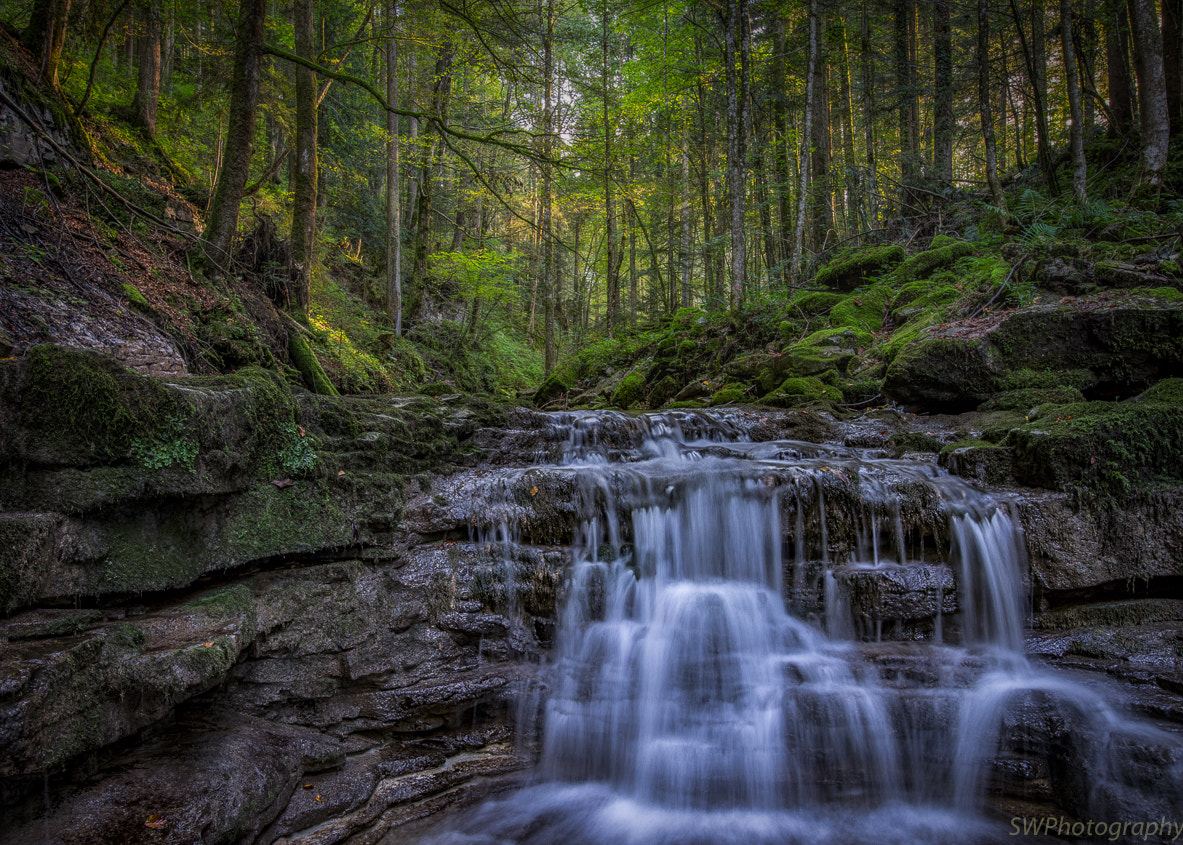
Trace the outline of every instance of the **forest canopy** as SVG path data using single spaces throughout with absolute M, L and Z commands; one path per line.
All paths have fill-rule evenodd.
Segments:
M 331 253 L 356 262 L 361 298 L 395 339 L 443 320 L 468 336 L 495 334 L 551 371 L 562 351 L 687 308 L 733 313 L 813 284 L 818 270 L 845 251 L 937 233 L 946 218 L 973 209 L 961 230 L 979 238 L 1002 237 L 1017 225 L 1005 188 L 1022 180 L 1027 205 L 1067 199 L 1085 216 L 1106 211 L 1090 193 L 1094 178 L 1122 154 L 1136 162 L 1130 190 L 1157 195 L 1168 180 L 1168 144 L 1182 123 L 1183 0 L 861 0 L 675 2 L 671 0 L 384 0 L 378 1 L 4 0 L 0 20 L 31 54 L 41 84 L 57 90 L 85 131 L 134 147 L 160 163 L 205 223 L 192 255 L 209 279 L 242 271 L 242 244 L 265 229 L 284 243 L 266 290 L 276 306 L 307 326 L 313 288 Z

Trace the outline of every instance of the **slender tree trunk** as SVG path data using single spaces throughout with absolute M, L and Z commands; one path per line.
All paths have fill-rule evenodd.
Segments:
M 1125 0 L 1107 0 L 1106 29 L 1106 58 L 1110 121 L 1108 134 L 1112 137 L 1124 137 L 1129 134 L 1133 112 L 1132 89 L 1132 73 L 1129 63 L 1129 20 Z
M 1180 92 L 1183 87 L 1183 0 L 1161 0 L 1162 16 L 1163 62 L 1171 135 L 1178 135 L 1183 128 L 1183 97 Z
M 919 145 L 919 129 L 916 117 L 918 109 L 918 94 L 915 84 L 911 45 L 915 7 L 914 0 L 895 0 L 894 17 L 894 55 L 898 95 L 897 124 L 900 143 L 900 169 L 901 201 L 905 207 L 914 205 L 916 199 L 914 189 L 918 184 L 920 176 Z
M 442 157 L 441 127 L 447 120 L 453 76 L 453 63 L 454 45 L 448 40 L 439 46 L 439 55 L 435 65 L 432 92 L 432 99 L 428 127 L 433 130 L 430 148 L 423 162 L 419 175 L 415 238 L 411 285 L 411 295 L 419 297 L 422 306 L 427 276 L 427 257 L 429 253 L 432 228 L 433 175 Z
M 936 178 L 944 185 L 951 185 L 953 177 L 953 133 L 954 125 L 953 102 L 953 69 L 950 0 L 936 0 L 933 7 L 934 99 L 934 170 Z
M 240 13 L 231 79 L 231 94 L 223 157 L 200 244 L 203 256 L 215 272 L 228 266 L 231 255 L 231 247 L 237 228 L 239 206 L 246 186 L 253 151 L 256 111 L 259 94 L 260 66 L 265 34 L 266 0 L 241 0 Z
M 387 141 L 386 158 L 386 204 L 385 235 L 386 270 L 386 315 L 393 325 L 395 336 L 401 336 L 403 311 L 402 302 L 401 207 L 399 116 L 388 110 L 386 116 Z M 398 67 L 397 36 L 398 0 L 387 0 L 387 22 L 389 30 L 386 46 L 386 97 L 392 107 L 398 107 Z
M 789 280 L 789 265 L 788 260 L 792 250 L 792 206 L 790 160 L 791 156 L 786 103 L 785 67 L 788 59 L 785 38 L 785 23 L 783 12 L 774 13 L 773 26 L 773 54 L 771 58 L 771 104 L 774 153 L 774 175 L 778 225 L 779 257 L 781 264 L 781 284 L 787 287 Z
M 681 248 L 680 253 L 681 275 L 681 307 L 688 308 L 691 304 L 691 227 L 689 146 L 688 130 L 683 132 L 682 160 L 681 211 Z
M 58 88 L 58 70 L 65 41 L 71 0 L 37 0 L 34 4 L 30 22 L 22 34 L 22 42 L 39 64 L 38 82 L 46 82 L 54 89 Z
M 1138 81 L 1141 138 L 1146 181 L 1151 185 L 1160 186 L 1167 160 L 1169 137 L 1169 118 L 1163 60 L 1163 45 L 1154 0 L 1130 0 L 1130 19 L 1135 49 L 1135 64 Z
M 554 0 L 546 0 L 544 37 L 543 96 L 543 153 L 542 172 L 543 182 L 542 211 L 543 265 L 542 282 L 545 294 L 544 332 L 544 370 L 548 374 L 553 370 L 557 356 L 555 326 L 555 304 L 558 275 L 554 267 L 553 220 L 552 211 L 552 166 L 550 162 L 553 152 L 553 54 Z
M 874 53 L 871 40 L 869 14 L 867 4 L 869 0 L 864 0 L 860 21 L 860 47 L 862 87 L 861 102 L 863 116 L 865 156 L 867 176 L 868 211 L 867 220 L 868 228 L 874 227 L 878 221 L 878 188 L 876 147 L 874 133 L 876 105 L 875 96 L 875 74 Z
M 813 112 L 810 137 L 811 141 L 811 241 L 814 249 L 819 252 L 824 249 L 834 225 L 834 213 L 830 173 L 831 155 L 829 102 L 830 98 L 825 22 L 819 8 L 817 25 L 818 31 L 818 54 L 813 74 Z
M 413 226 L 418 207 L 419 172 L 421 166 L 422 154 L 418 147 L 420 124 L 419 117 L 408 117 L 408 177 L 406 215 L 405 225 L 409 228 Z M 417 77 L 417 52 L 412 45 L 408 55 L 407 89 L 409 97 L 413 99 Z
M 314 257 L 318 179 L 317 143 L 318 121 L 316 100 L 317 86 L 314 71 L 297 64 L 295 71 L 296 126 L 291 241 L 292 247 L 294 307 L 301 312 L 306 312 L 309 302 L 311 268 Z M 295 44 L 296 55 L 309 60 L 315 59 L 313 0 L 295 0 L 293 5 Z
M 836 19 L 835 42 L 838 48 L 838 59 L 836 71 L 839 75 L 838 93 L 839 113 L 839 120 L 842 138 L 845 205 L 847 220 L 847 232 L 858 231 L 862 214 L 861 207 L 862 201 L 855 150 L 853 119 L 853 108 L 851 98 L 850 63 L 848 45 L 848 30 L 844 19 Z
M 148 0 L 143 7 L 143 30 L 140 36 L 137 86 L 132 105 L 133 122 L 141 127 L 150 138 L 155 138 L 161 79 L 161 0 Z
M 980 117 L 985 144 L 986 176 L 994 205 L 1000 209 L 1005 208 L 1005 201 L 997 170 L 997 158 L 991 100 L 991 86 L 989 56 L 989 30 L 990 0 L 978 0 L 977 9 L 977 30 L 976 61 L 978 72 L 978 94 Z
M 1037 154 L 1041 170 L 1050 193 L 1054 196 L 1059 194 L 1059 185 L 1051 149 L 1047 120 L 1046 87 L 1046 52 L 1043 48 L 1043 22 L 1041 0 L 1034 0 L 1032 10 L 1033 35 L 1032 42 L 1036 41 L 1035 32 L 1037 28 L 1040 43 L 1038 49 L 1028 41 L 1015 0 L 1010 0 L 1010 6 L 1020 41 L 1029 82 L 1031 86 L 1036 128 Z
M 743 70 L 739 65 L 740 42 L 743 38 L 747 9 L 747 0 L 727 0 L 725 26 L 725 58 L 728 144 L 727 149 L 727 176 L 730 205 L 731 270 L 730 289 L 730 308 L 737 311 L 743 304 L 746 279 L 746 239 L 744 226 L 746 213 L 745 190 L 745 161 L 746 157 L 745 116 L 746 101 L 744 87 Z
M 1086 199 L 1087 167 L 1084 150 L 1083 135 L 1083 113 L 1076 61 L 1071 0 L 1060 0 L 1061 33 L 1064 73 L 1069 102 L 1071 120 L 1070 135 L 1071 153 L 1073 168 L 1073 191 L 1075 199 L 1082 204 Z
M 806 222 L 807 199 L 809 190 L 809 140 L 812 135 L 812 127 L 815 93 L 815 79 L 819 56 L 818 9 L 818 0 L 810 0 L 808 23 L 808 65 L 806 83 L 806 103 L 799 164 L 800 184 L 798 197 L 797 220 L 791 268 L 791 279 L 794 284 L 800 278 L 802 253 L 804 248 L 804 233 Z
M 605 205 L 607 260 L 606 285 L 607 329 L 610 335 L 616 331 L 619 319 L 619 278 L 617 270 L 616 241 L 616 222 L 612 184 L 613 150 L 612 137 L 615 126 L 610 119 L 610 49 L 609 0 L 604 0 L 601 18 L 601 42 L 602 64 L 601 68 L 603 135 L 604 146 L 603 157 L 603 185 Z

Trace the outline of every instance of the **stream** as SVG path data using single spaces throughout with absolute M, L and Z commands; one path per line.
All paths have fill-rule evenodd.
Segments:
M 618 845 L 1000 842 L 1061 829 L 1032 823 L 1049 799 L 1071 808 L 1067 834 L 1076 820 L 1107 841 L 1110 825 L 1165 820 L 1183 822 L 1179 737 L 1124 715 L 1095 684 L 1045 668 L 1023 655 L 1024 632 L 1030 616 L 1024 539 L 1006 497 L 987 494 L 929 463 L 884 458 L 874 451 L 790 441 L 751 442 L 733 417 L 670 412 L 633 417 L 605 412 L 551 416 L 561 449 L 528 469 L 505 469 L 486 479 L 480 497 L 485 539 L 503 549 L 510 579 L 531 479 L 559 476 L 570 486 L 578 528 L 551 658 L 519 692 L 518 733 L 537 742 L 541 753 L 528 786 L 452 815 L 420 840 L 431 845 L 588 843 Z M 1155 784 L 1129 775 L 1130 761 L 1158 754 L 1166 769 Z

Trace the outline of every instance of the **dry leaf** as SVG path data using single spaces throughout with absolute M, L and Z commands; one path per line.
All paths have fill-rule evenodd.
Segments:
M 323 799 L 322 795 L 318 794 L 315 799 L 318 802 L 323 802 L 324 799 Z
M 203 642 L 203 647 L 208 648 L 209 648 L 214 646 L 214 642 L 205 642 L 204 644 Z
M 311 783 L 307 783 L 303 784 L 303 789 L 309 789 L 313 788 L 313 784 Z
M 164 829 L 167 824 L 167 819 L 161 815 L 155 814 L 150 814 L 145 823 L 145 826 L 152 829 Z
M 531 490 L 530 491 L 530 495 L 533 497 L 537 495 L 540 489 L 536 486 L 532 486 Z
M 306 433 L 305 429 L 301 426 L 297 425 L 297 429 L 301 438 L 305 437 Z
M 271 481 L 270 483 L 280 489 L 282 489 L 293 486 L 294 482 L 289 478 L 285 478 L 283 479 L 276 479 Z
M 337 474 L 339 478 L 340 477 L 346 474 L 344 470 L 339 470 Z

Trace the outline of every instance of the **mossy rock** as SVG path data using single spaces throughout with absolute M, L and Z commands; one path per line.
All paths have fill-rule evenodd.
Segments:
M 892 300 L 894 289 L 886 283 L 879 283 L 865 290 L 853 292 L 830 310 L 830 321 L 833 326 L 840 328 L 849 328 L 862 332 L 876 332 L 882 327 L 888 304 Z
M 1001 385 L 1004 393 L 1023 391 L 1085 390 L 1096 384 L 1096 378 L 1091 371 L 1083 369 L 1057 370 L 1048 369 L 1038 370 L 1026 368 L 1006 372 Z
M 903 403 L 935 410 L 963 411 L 975 408 L 998 391 L 1002 377 L 1002 368 L 992 347 L 982 339 L 930 338 L 907 347 L 892 361 L 887 370 L 884 383 L 884 392 Z
M 728 385 L 712 395 L 711 400 L 711 406 L 717 406 L 729 404 L 741 403 L 746 400 L 745 389 L 739 385 Z
M 942 448 L 938 460 L 940 465 L 947 468 L 952 474 L 978 481 L 983 484 L 994 485 L 1013 483 L 1013 454 L 1011 449 L 984 440 L 966 440 L 947 445 Z
M 646 378 L 641 372 L 633 372 L 624 377 L 612 395 L 611 403 L 618 407 L 626 409 L 634 407 L 645 397 L 646 389 Z
M 534 404 L 539 407 L 545 406 L 562 396 L 568 394 L 572 389 L 575 383 L 574 375 L 566 366 L 555 369 L 550 375 L 545 378 L 533 396 Z
M 869 330 L 847 326 L 821 329 L 810 334 L 794 345 L 791 349 L 799 349 L 809 347 L 837 347 L 852 350 L 869 346 L 874 342 L 874 338 Z
M 1060 608 L 1036 615 L 1034 628 L 1046 630 L 1064 630 L 1082 627 L 1110 626 L 1121 627 L 1183 621 L 1183 600 L 1163 598 L 1147 598 L 1141 599 L 1076 605 Z
M 775 390 L 771 391 L 760 400 L 760 404 L 782 407 L 792 407 L 823 402 L 836 402 L 841 400 L 842 394 L 839 389 L 815 377 L 792 377 L 786 379 Z
M 1131 400 L 1137 402 L 1159 402 L 1178 405 L 1183 405 L 1183 378 L 1167 378 L 1158 382 L 1142 393 Z
M 789 300 L 790 316 L 793 316 L 793 311 L 800 311 L 805 317 L 810 318 L 829 313 L 831 309 L 845 298 L 843 294 L 826 291 L 806 291 L 797 294 Z
M 905 259 L 906 253 L 901 246 L 894 244 L 862 250 L 846 257 L 836 259 L 820 270 L 815 279 L 817 285 L 838 290 L 851 291 L 871 278 L 892 268 Z
M 1015 476 L 1020 483 L 1053 489 L 1076 491 L 1081 496 L 1106 504 L 1121 504 L 1154 482 L 1163 481 L 1176 484 L 1183 480 L 1183 406 L 1175 402 L 1152 401 L 1091 402 L 1052 406 L 1036 420 L 1011 428 L 1004 442 L 1015 452 Z
M 672 376 L 665 376 L 658 381 L 649 392 L 646 400 L 649 407 L 654 408 L 664 407 L 679 391 L 681 386 L 678 380 Z
M 883 381 L 878 379 L 864 379 L 852 381 L 840 381 L 837 385 L 841 391 L 843 404 L 850 405 L 860 405 L 864 406 L 882 397 Z
M 939 453 L 945 444 L 932 435 L 921 432 L 898 432 L 889 436 L 886 443 L 886 448 L 897 458 L 909 453 Z
M 1059 386 L 1046 388 L 1028 388 L 1004 391 L 995 395 L 980 405 L 978 410 L 983 412 L 996 411 L 1016 411 L 1025 412 L 1034 407 L 1045 404 L 1066 404 L 1086 401 L 1083 395 L 1076 387 Z
M 972 254 L 975 248 L 972 244 L 959 241 L 954 241 L 929 250 L 915 254 L 901 263 L 893 272 L 898 283 L 906 284 L 931 275 L 935 270 L 953 263 L 958 258 Z
M 692 399 L 687 399 L 683 400 L 676 400 L 667 406 L 672 409 L 700 409 L 708 407 L 708 403 L 700 400 Z
M 423 385 L 418 391 L 421 395 L 432 397 L 437 397 L 455 393 L 456 389 L 453 386 L 446 383 L 437 381 Z

